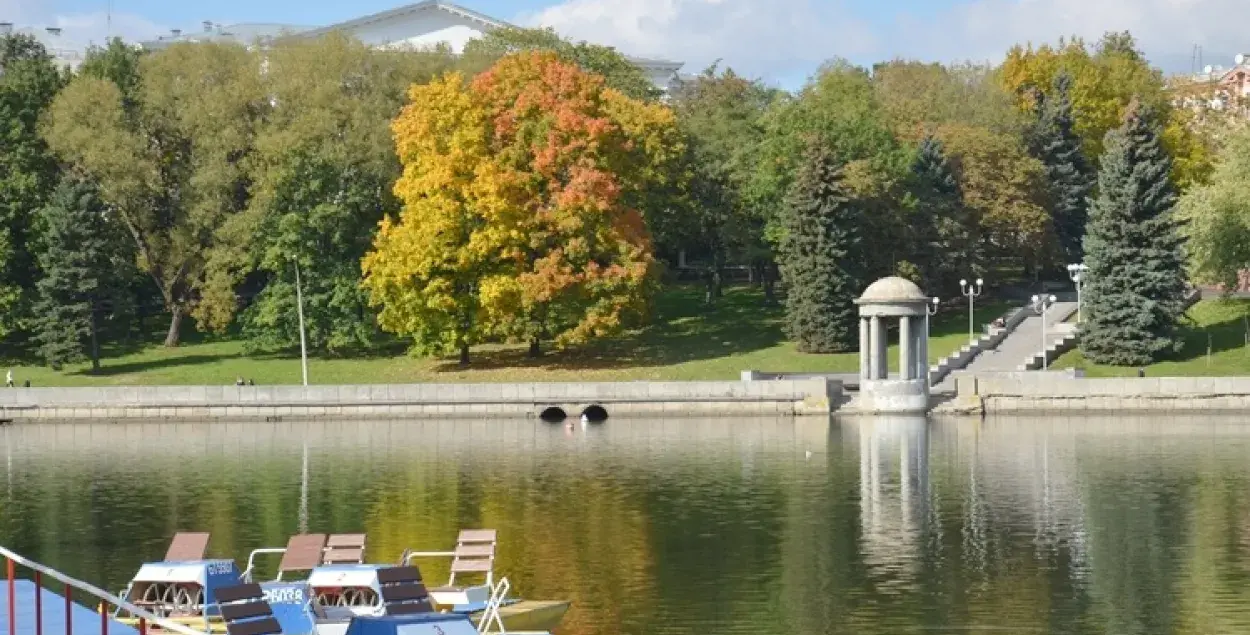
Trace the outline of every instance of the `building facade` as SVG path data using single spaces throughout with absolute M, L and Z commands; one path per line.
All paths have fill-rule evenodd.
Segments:
M 468 41 L 495 29 L 513 27 L 507 23 L 452 3 L 439 0 L 425 0 L 386 11 L 323 27 L 283 24 L 246 24 L 224 25 L 205 22 L 202 30 L 185 33 L 177 31 L 156 40 L 140 43 L 147 49 L 159 49 L 176 42 L 197 41 L 230 41 L 245 44 L 262 44 L 283 37 L 315 37 L 332 32 L 342 32 L 375 47 L 431 47 L 446 43 L 455 53 L 461 53 Z M 673 61 L 628 57 L 632 62 L 641 68 L 658 88 L 667 92 L 675 80 L 682 63 Z

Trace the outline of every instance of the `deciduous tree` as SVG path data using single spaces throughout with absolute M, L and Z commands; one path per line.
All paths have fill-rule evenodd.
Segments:
M 1080 347 L 1086 357 L 1097 364 L 1137 365 L 1153 363 L 1179 345 L 1177 326 L 1181 316 L 1184 287 L 1182 240 L 1173 211 L 1178 196 L 1168 176 L 1172 163 L 1162 145 L 1160 125 L 1154 121 L 1149 107 L 1133 103 L 1122 126 L 1108 135 L 1099 173 L 1097 198 L 1093 201 L 1084 245 L 1088 270 L 1084 289 L 1087 320 L 1082 325 Z
M 56 184 L 57 170 L 55 158 L 39 134 L 38 123 L 65 81 L 44 46 L 30 36 L 22 34 L 0 35 L 0 339 L 19 328 L 28 314 L 37 276 L 35 253 L 40 234 L 36 221 L 37 211 L 47 203 Z
M 1180 200 L 1179 211 L 1186 224 L 1187 246 L 1192 276 L 1199 282 L 1224 285 L 1230 289 L 1237 289 L 1245 271 L 1250 270 L 1250 127 L 1230 137 L 1220 154 L 1215 172 L 1208 184 L 1190 190 Z
M 253 148 L 256 124 L 271 105 L 261 83 L 261 61 L 256 53 L 231 44 L 185 43 L 142 57 L 138 63 L 140 79 L 135 106 L 128 110 L 123 89 L 113 82 L 86 75 L 76 78 L 53 102 L 46 135 L 52 148 L 64 159 L 98 183 L 103 200 L 115 211 L 137 245 L 139 267 L 150 275 L 160 290 L 171 319 L 165 345 L 177 346 L 184 317 L 192 313 L 206 326 L 224 327 L 220 316 L 232 314 L 236 298 L 232 292 L 204 295 L 207 259 L 227 218 L 245 208 L 248 199 L 246 161 Z

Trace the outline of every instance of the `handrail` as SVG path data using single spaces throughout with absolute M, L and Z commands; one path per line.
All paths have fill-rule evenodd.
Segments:
M 505 575 L 491 590 L 491 594 L 477 626 L 479 633 L 486 634 L 492 632 L 506 634 L 506 630 L 499 612 L 510 588 L 510 583 Z M 489 631 L 493 624 L 499 630 Z
M 77 588 L 118 607 L 123 607 L 129 612 L 163 628 L 184 635 L 212 635 L 165 619 L 89 583 L 70 577 L 42 564 L 30 560 L 4 547 L 0 547 L 0 554 L 11 561 L 53 578 L 69 586 Z M 11 603 L 14 596 L 13 590 L 14 576 L 9 575 L 9 598 Z M 9 612 L 11 623 L 15 612 L 14 607 L 10 603 Z M 43 589 L 37 587 L 35 591 L 37 598 Z
M 251 576 L 254 568 L 254 559 L 257 555 L 276 554 L 284 554 L 287 548 L 261 548 L 253 550 L 249 555 L 247 563 L 247 567 L 240 575 L 241 582 L 252 582 Z M 280 570 L 275 581 L 280 581 L 282 572 Z

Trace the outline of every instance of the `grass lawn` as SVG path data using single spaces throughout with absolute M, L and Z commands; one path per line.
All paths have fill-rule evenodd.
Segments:
M 1172 359 L 1147 367 L 1147 376 L 1233 376 L 1250 374 L 1250 348 L 1246 347 L 1247 321 L 1250 317 L 1250 300 L 1234 299 L 1203 300 L 1190 309 L 1183 324 L 1184 348 Z M 1136 376 L 1137 367 L 1112 367 L 1089 364 L 1078 350 L 1067 353 L 1052 364 L 1053 368 L 1084 368 L 1088 377 Z M 1211 353 L 1209 363 L 1207 356 L 1209 341 Z
M 742 370 L 813 372 L 857 372 L 858 354 L 816 355 L 798 353 L 782 332 L 783 309 L 765 306 L 762 291 L 748 287 L 730 288 L 715 307 L 704 306 L 702 287 L 668 288 L 657 301 L 657 316 L 652 326 L 615 338 L 572 350 L 551 352 L 538 360 L 526 359 L 524 347 L 499 345 L 475 347 L 470 369 L 459 368 L 454 358 L 422 359 L 402 355 L 343 359 L 309 358 L 309 382 L 323 384 L 445 382 L 588 381 L 643 380 L 735 380 Z M 92 375 L 84 364 L 57 372 L 26 362 L 11 363 L 17 383 L 30 379 L 33 386 L 154 385 L 231 385 L 240 376 L 264 385 L 300 383 L 299 353 L 244 356 L 242 341 L 193 336 L 183 346 L 170 350 L 156 344 L 135 352 L 119 353 L 103 359 L 100 374 Z M 967 309 L 945 308 L 934 319 L 930 349 L 932 363 L 967 342 Z M 1002 302 L 987 301 L 977 304 L 978 323 L 990 322 L 1010 308 Z M 897 346 L 891 346 L 892 369 L 897 369 Z

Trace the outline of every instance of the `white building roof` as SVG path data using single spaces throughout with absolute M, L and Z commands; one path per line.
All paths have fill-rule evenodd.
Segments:
M 422 0 L 422 1 L 323 27 L 314 27 L 286 24 L 249 24 L 217 25 L 205 23 L 209 28 L 203 31 L 192 31 L 141 43 L 144 48 L 159 49 L 175 42 L 188 41 L 233 41 L 245 44 L 268 41 L 283 36 L 314 37 L 339 30 L 356 31 L 381 27 L 388 24 L 407 20 L 422 12 L 444 12 L 466 22 L 478 31 L 484 32 L 500 28 L 513 28 L 511 24 L 444 0 Z M 669 60 L 626 57 L 653 76 L 657 74 L 674 74 L 685 64 Z

